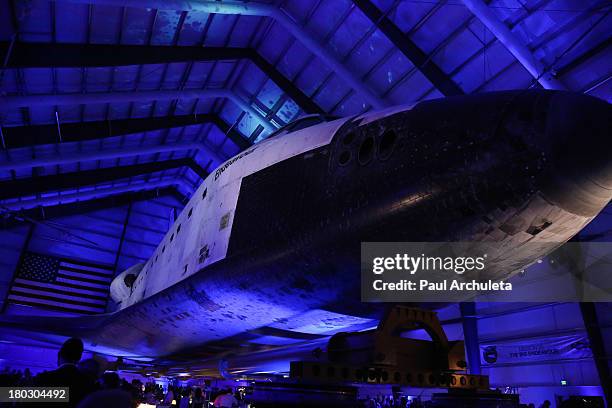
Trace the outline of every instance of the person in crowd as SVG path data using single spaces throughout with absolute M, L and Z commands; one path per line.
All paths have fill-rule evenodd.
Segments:
M 83 342 L 77 338 L 70 338 L 64 342 L 58 353 L 58 367 L 56 370 L 46 371 L 36 376 L 33 382 L 34 386 L 41 387 L 69 387 L 69 403 L 62 405 L 65 407 L 76 407 L 85 396 L 94 390 L 94 384 L 89 377 L 85 375 L 78 369 L 77 364 L 81 359 L 83 351 Z
M 238 400 L 234 397 L 231 389 L 228 389 L 219 395 L 215 399 L 213 404 L 215 408 L 234 408 L 238 407 Z
M 181 393 L 182 397 L 179 404 L 179 408 L 190 408 L 191 393 L 191 389 L 187 387 L 183 389 Z
M 86 396 L 77 407 L 80 408 L 102 408 L 106 407 L 121 408 L 133 408 L 135 405 L 131 394 L 120 387 L 121 383 L 119 376 L 114 372 L 105 372 L 99 380 L 100 389 Z
M 163 387 L 159 384 L 154 384 L 153 388 L 155 397 L 157 401 L 163 401 L 164 399 L 165 393 Z
M 551 402 L 548 400 L 546 400 L 541 404 L 540 408 L 551 408 Z
M 176 406 L 180 406 L 181 401 L 182 399 L 182 395 L 181 388 L 178 386 L 173 386 L 173 390 L 174 396 L 176 402 Z
M 205 399 L 201 388 L 197 387 L 194 391 L 194 393 L 192 401 L 192 407 L 190 408 L 203 408 L 205 401 Z
M 133 401 L 143 402 L 144 398 L 144 386 L 141 381 L 137 379 L 133 379 L 130 384 L 126 381 L 125 385 L 124 390 L 131 394 L 132 400 Z
M 375 398 L 371 398 L 369 401 L 368 408 L 381 408 L 379 403 L 378 402 Z
M 168 390 L 161 404 L 163 406 L 171 406 L 174 400 L 175 400 L 175 396 L 174 392 L 173 387 L 169 385 L 168 388 Z
M 92 358 L 80 361 L 77 365 L 77 367 L 82 374 L 87 377 L 90 382 L 95 384 L 98 379 L 104 371 L 98 361 Z
M 32 384 L 33 380 L 30 369 L 29 368 L 25 368 L 22 379 L 21 378 L 21 383 L 20 385 L 24 386 L 28 386 Z
M 142 399 L 144 403 L 151 405 L 157 405 L 164 395 L 159 395 L 158 388 L 157 384 L 148 382 L 150 383 L 145 384 L 145 387 Z

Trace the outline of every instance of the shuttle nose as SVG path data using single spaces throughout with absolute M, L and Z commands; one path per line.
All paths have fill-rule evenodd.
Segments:
M 553 162 L 552 181 L 546 190 L 548 197 L 570 212 L 589 217 L 596 215 L 612 198 L 612 135 L 610 131 L 610 123 L 612 116 L 611 106 L 605 101 L 587 95 L 560 92 L 551 97 L 546 127 L 546 138 L 550 148 L 550 158 Z

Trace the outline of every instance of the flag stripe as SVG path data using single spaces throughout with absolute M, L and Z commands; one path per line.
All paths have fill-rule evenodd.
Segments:
M 75 265 L 61 262 L 60 265 L 60 269 L 76 272 L 86 273 L 93 276 L 98 276 L 104 278 L 112 277 L 113 271 L 94 270 L 87 267 L 82 267 Z
M 93 291 L 98 293 L 99 294 L 107 294 L 108 291 L 106 287 L 105 288 L 101 288 L 89 286 L 86 287 L 82 285 L 70 283 L 57 280 L 54 284 L 57 285 L 69 288 L 74 289 L 80 290 L 86 293 L 89 291 Z M 31 282 L 34 283 L 34 281 Z M 42 284 L 42 282 L 39 283 Z
M 88 278 L 83 276 L 79 276 L 82 274 L 77 274 L 73 273 L 69 274 L 63 273 L 62 273 L 61 269 L 60 272 L 56 275 L 61 278 L 73 280 L 87 283 L 98 284 L 102 285 L 105 283 L 110 283 L 110 279 L 107 282 L 96 279 Z
M 74 295 L 60 294 L 46 290 L 27 288 L 19 286 L 20 287 L 13 287 L 9 293 L 13 293 L 24 296 L 31 295 L 34 297 L 44 299 L 62 301 L 62 300 L 71 301 L 77 304 L 81 304 L 96 307 L 102 305 L 103 308 L 106 304 L 105 299 L 92 299 L 90 298 L 86 300 L 84 298 Z
M 86 310 L 78 310 L 70 308 L 65 307 L 46 304 L 40 304 L 34 301 L 26 300 L 19 300 L 11 299 L 14 303 L 29 306 L 41 308 L 54 310 L 58 311 L 75 313 L 88 314 L 96 314 L 99 312 L 95 312 Z M 10 300 L 10 295 L 9 298 Z
M 98 283 L 85 282 L 81 280 L 73 279 L 70 277 L 63 277 L 58 274 L 57 282 L 68 283 L 79 287 L 93 290 L 97 289 L 106 292 L 108 292 L 109 285 L 98 284 Z
M 9 294 L 9 299 L 11 299 L 18 302 L 25 301 L 36 303 L 39 305 L 46 305 L 58 307 L 62 307 L 66 309 L 78 309 L 79 311 L 83 310 L 93 312 L 100 312 L 105 309 L 100 307 L 95 307 L 79 304 L 79 302 L 63 300 L 61 302 L 50 299 L 45 299 L 33 298 L 33 297 L 14 294 Z M 69 304 L 71 307 L 69 308 L 65 307 Z
M 72 264 L 82 266 L 89 267 L 97 269 L 113 271 L 114 269 L 113 265 L 97 264 L 85 261 L 63 258 L 59 258 L 60 263 Z
M 59 273 L 62 274 L 69 276 L 79 277 L 89 279 L 91 279 L 97 282 L 104 283 L 110 282 L 112 280 L 110 276 L 107 277 L 103 277 L 93 276 L 88 273 L 80 271 L 76 271 L 68 270 L 62 267 L 59 268 Z
M 40 290 L 43 289 L 49 292 L 66 295 L 73 296 L 76 294 L 79 294 L 87 297 L 88 298 L 102 300 L 106 301 L 107 297 L 102 295 L 103 292 L 92 290 L 86 290 L 78 288 L 72 288 L 72 290 L 67 290 L 59 285 L 41 282 L 29 281 L 24 280 L 20 279 L 16 279 L 14 285 L 20 287 L 36 290 Z

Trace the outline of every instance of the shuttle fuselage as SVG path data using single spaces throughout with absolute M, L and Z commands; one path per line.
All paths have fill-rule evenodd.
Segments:
M 428 101 L 417 104 L 331 121 L 274 136 L 247 149 L 218 168 L 205 179 L 149 260 L 129 272 L 139 275 L 130 290 L 122 287 L 122 275 L 112 285 L 117 310 L 103 317 L 85 336 L 93 344 L 103 344 L 128 353 L 156 357 L 210 345 L 211 356 L 224 345 L 249 342 L 248 334 L 270 328 L 281 334 L 311 332 L 314 326 L 322 336 L 364 325 L 379 315 L 379 305 L 360 303 L 359 274 L 361 241 L 493 241 L 502 244 L 520 268 L 547 254 L 525 252 L 524 242 L 565 242 L 584 227 L 612 198 L 611 158 L 606 150 L 610 112 L 608 103 L 582 95 L 534 90 L 485 94 Z M 506 270 L 504 279 L 517 270 Z

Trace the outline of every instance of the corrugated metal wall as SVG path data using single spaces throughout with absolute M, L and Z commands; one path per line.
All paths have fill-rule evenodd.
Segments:
M 179 213 L 183 206 L 174 196 L 162 196 L 151 200 L 137 201 L 127 205 L 49 220 L 34 226 L 27 248 L 28 251 L 77 259 L 88 260 L 117 266 L 117 273 L 137 263 L 146 261 L 162 238 L 174 220 L 174 215 Z M 25 224 L 14 228 L 0 230 L 0 300 L 4 302 L 21 253 L 24 249 L 30 226 Z
M 531 344 L 534 340 L 544 345 L 557 340 L 562 336 L 587 336 L 584 323 L 578 303 L 531 304 L 527 303 L 484 303 L 476 303 L 476 311 L 478 318 L 478 343 L 502 345 Z M 482 365 L 482 374 L 489 375 L 492 387 L 504 390 L 509 387 L 520 393 L 522 403 L 534 403 L 537 407 L 547 399 L 554 403 L 557 396 L 566 398 L 572 395 L 603 395 L 595 363 L 593 357 L 568 359 L 553 355 L 536 361 L 518 358 L 513 363 Z M 459 305 L 453 305 L 439 311 L 439 316 L 450 340 L 464 339 Z M 612 350 L 612 308 L 609 304 L 597 304 L 600 323 L 609 354 Z M 563 387 L 562 380 L 568 384 Z
M 11 282 L 19 260 L 20 255 L 25 243 L 30 228 L 29 224 L 9 229 L 0 229 L 0 302 L 0 310 L 3 309 L 4 302 Z

